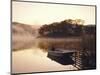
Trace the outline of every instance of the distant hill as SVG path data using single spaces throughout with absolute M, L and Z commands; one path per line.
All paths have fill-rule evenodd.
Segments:
M 36 38 L 38 34 L 37 35 L 38 27 L 34 25 L 29 25 L 21 23 L 15 22 L 13 22 L 12 25 L 12 49 L 15 50 L 21 49 L 28 48 L 34 45 L 35 38 Z
M 35 36 L 37 32 L 37 29 L 39 29 L 35 26 L 33 26 L 29 25 L 16 22 L 13 22 L 12 25 L 12 34 L 15 35 L 30 35 Z

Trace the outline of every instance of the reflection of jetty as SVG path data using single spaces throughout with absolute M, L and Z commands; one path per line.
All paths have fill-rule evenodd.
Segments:
M 89 69 L 95 69 L 95 62 L 96 64 L 95 56 L 90 56 L 92 57 L 88 56 L 88 57 L 85 55 L 83 54 L 87 54 L 83 52 L 85 51 L 81 50 L 66 50 L 58 49 L 56 50 L 49 50 L 48 53 L 47 57 L 50 58 L 50 59 L 55 61 L 63 65 L 72 65 L 78 69 L 76 70 Z
M 48 53 L 47 57 L 50 58 L 50 59 L 55 61 L 63 65 L 72 65 L 78 69 L 78 70 L 81 69 L 82 69 L 82 57 L 81 59 L 82 51 L 80 50 L 65 50 L 61 49 L 57 49 L 55 50 L 49 50 Z
M 52 51 L 54 50 L 49 50 L 48 52 L 48 56 L 47 57 L 63 65 L 75 64 L 74 63 L 74 59 L 73 61 L 72 55 L 77 51 L 73 50 L 62 50 L 58 49 L 56 50 Z

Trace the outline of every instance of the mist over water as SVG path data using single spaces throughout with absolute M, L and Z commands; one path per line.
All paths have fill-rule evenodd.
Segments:
M 76 70 L 78 69 L 73 66 L 72 65 L 72 64 L 67 65 L 63 65 L 59 63 L 54 61 L 47 57 L 49 48 L 51 47 L 49 46 L 55 45 L 55 47 L 59 46 L 59 47 L 64 49 L 67 48 L 65 45 L 69 44 L 67 43 L 68 41 L 64 39 L 52 39 L 49 38 L 45 39 L 34 39 L 34 43 L 32 47 L 26 49 L 22 49 L 16 50 L 12 52 L 12 69 L 13 71 L 11 72 L 15 73 L 19 73 L 34 72 L 39 72 L 54 71 L 69 70 Z

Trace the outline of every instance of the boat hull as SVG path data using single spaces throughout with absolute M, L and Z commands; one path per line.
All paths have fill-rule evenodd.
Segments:
M 62 50 L 58 51 L 48 51 L 48 53 L 47 57 L 54 61 L 55 61 L 63 65 L 75 64 L 74 63 L 73 59 L 72 61 L 72 56 L 75 51 L 70 51 L 72 50 L 68 51 L 62 51 L 64 50 L 60 51 Z

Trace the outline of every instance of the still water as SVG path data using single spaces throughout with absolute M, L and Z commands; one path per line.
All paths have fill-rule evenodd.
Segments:
M 52 71 L 56 71 L 67 70 L 65 71 L 70 70 L 77 70 L 74 66 L 70 64 L 68 65 L 63 65 L 54 61 L 55 60 L 52 60 L 46 56 L 48 55 L 47 46 L 48 48 L 50 44 L 50 42 L 46 42 L 41 44 L 41 41 L 39 41 L 38 46 L 35 46 L 31 48 L 25 49 L 21 49 L 17 51 L 13 51 L 12 54 L 12 72 L 15 73 L 20 73 L 35 72 L 43 72 Z M 60 44 L 61 45 L 58 41 L 58 44 L 56 40 L 56 43 L 54 43 L 55 41 L 52 43 L 56 45 L 56 46 Z M 63 44 L 66 45 L 65 41 Z M 60 42 L 62 43 L 61 40 Z M 45 44 L 48 43 L 49 43 L 49 44 Z M 46 47 L 43 46 L 45 45 Z

